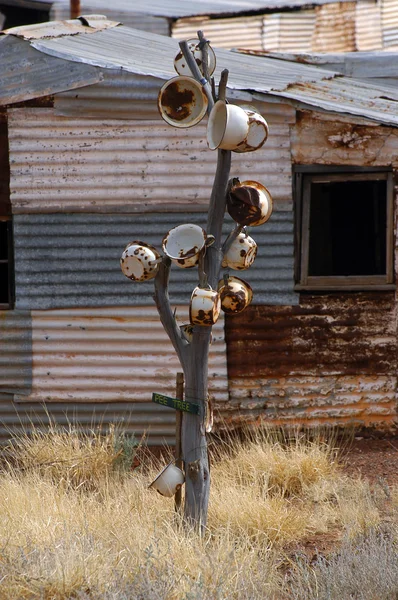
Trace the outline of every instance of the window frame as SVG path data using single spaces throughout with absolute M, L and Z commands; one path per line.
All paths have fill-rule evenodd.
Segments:
M 13 236 L 12 219 L 11 215 L 1 214 L 0 212 L 0 221 L 7 223 L 7 259 L 0 259 L 0 264 L 8 264 L 7 292 L 8 298 L 8 303 L 0 303 L 0 310 L 10 310 L 14 308 L 15 300 L 14 268 L 13 241 Z
M 294 167 L 293 191 L 295 214 L 295 290 L 321 291 L 336 290 L 356 291 L 377 290 L 395 290 L 393 263 L 394 253 L 394 229 L 393 224 L 394 206 L 393 199 L 394 185 L 393 172 L 391 168 L 370 167 L 372 168 L 358 167 L 345 168 L 343 167 L 303 166 Z M 387 182 L 386 203 L 386 274 L 380 275 L 334 276 L 308 276 L 309 260 L 309 225 L 311 202 L 311 186 L 312 182 L 319 183 L 367 180 L 382 180 Z

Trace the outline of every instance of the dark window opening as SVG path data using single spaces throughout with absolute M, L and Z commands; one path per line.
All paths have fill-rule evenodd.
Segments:
M 300 173 L 298 177 L 300 196 L 297 200 L 298 222 L 298 275 L 299 287 L 313 289 L 352 286 L 357 289 L 364 289 L 377 285 L 391 285 L 393 281 L 393 232 L 392 173 L 386 172 L 342 173 Z

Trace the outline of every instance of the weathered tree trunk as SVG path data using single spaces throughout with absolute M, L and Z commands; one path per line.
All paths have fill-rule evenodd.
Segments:
M 208 408 L 208 360 L 212 331 L 212 326 L 195 326 L 193 330 L 192 342 L 188 343 L 182 336 L 170 307 L 168 295 L 168 284 L 170 265 L 170 259 L 164 258 L 155 281 L 155 300 L 162 323 L 171 340 L 178 355 L 184 372 L 185 382 L 185 399 L 201 406 L 199 415 L 183 413 L 181 440 L 186 479 L 185 492 L 184 517 L 188 524 L 202 531 L 206 527 L 210 487 L 210 472 L 206 433 L 206 415 Z M 225 212 L 226 196 L 231 164 L 231 151 L 218 150 L 217 159 L 217 167 L 210 200 L 206 233 L 215 237 L 215 243 L 207 248 L 205 255 L 199 266 L 199 281 L 201 286 L 205 280 L 213 289 L 217 289 L 223 253 L 222 240 L 222 226 Z M 196 64 L 186 42 L 181 42 L 180 46 L 194 77 L 201 82 L 209 100 L 209 111 L 214 103 L 210 84 L 203 81 L 203 77 Z M 222 75 L 219 87 L 219 98 L 225 99 L 225 95 L 228 71 L 224 70 Z M 203 37 L 199 31 L 199 37 L 203 42 Z

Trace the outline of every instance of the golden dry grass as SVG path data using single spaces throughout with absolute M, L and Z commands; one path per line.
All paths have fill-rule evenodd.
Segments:
M 46 599 L 63 600 L 69 598 L 119 600 L 141 598 L 147 600 L 279 599 L 287 597 L 284 569 L 289 565 L 291 547 L 305 541 L 307 537 L 325 534 L 331 531 L 347 532 L 352 536 L 361 534 L 379 523 L 381 517 L 377 504 L 366 483 L 342 476 L 331 444 L 297 437 L 290 443 L 268 433 L 218 447 L 212 466 L 212 483 L 207 534 L 201 539 L 177 523 L 172 499 L 164 498 L 148 487 L 159 467 L 146 458 L 144 465 L 132 472 L 116 468 L 127 445 L 120 444 L 117 431 L 111 430 L 107 436 L 82 434 L 75 430 L 63 431 L 54 429 L 47 433 L 37 432 L 14 441 L 12 449 L 8 449 L 0 479 L 0 599 Z

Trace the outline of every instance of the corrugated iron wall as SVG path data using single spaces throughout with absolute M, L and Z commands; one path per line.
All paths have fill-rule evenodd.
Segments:
M 230 389 L 230 403 L 223 408 L 223 416 L 227 421 L 237 423 L 263 417 L 279 424 L 345 424 L 392 426 L 396 417 L 397 356 L 396 349 L 396 306 L 394 293 L 373 293 L 326 294 L 319 296 L 301 295 L 299 307 L 278 307 L 252 306 L 240 315 L 227 318 L 226 327 Z
M 111 215 L 61 214 L 48 215 L 14 215 L 16 299 L 17 307 L 21 309 L 47 309 L 68 307 L 149 305 L 153 306 L 153 281 L 132 284 L 121 272 L 119 262 L 122 251 L 129 242 L 136 239 L 145 241 L 160 249 L 163 236 L 173 227 L 180 224 L 190 222 L 206 227 L 207 213 L 160 213 L 129 215 Z M 252 267 L 240 275 L 253 286 L 255 303 L 278 304 L 297 304 L 298 296 L 293 290 L 293 211 L 276 211 L 265 225 L 249 230 L 259 246 L 258 255 Z M 191 293 L 198 280 L 197 269 L 183 269 L 173 266 L 171 273 L 170 296 L 172 303 L 188 305 Z M 225 237 L 231 230 L 234 223 L 226 218 L 224 228 Z
M 32 325 L 30 311 L 5 311 L 0 311 L 0 393 L 15 393 L 26 394 L 30 393 L 32 384 Z
M 216 152 L 209 151 L 206 141 L 206 123 L 184 130 L 171 127 L 159 121 L 109 120 L 56 117 L 52 109 L 35 109 L 23 108 L 9 110 L 10 180 L 11 201 L 14 213 L 55 212 L 143 212 L 153 210 L 178 210 L 193 211 L 204 210 L 208 204 L 216 166 Z M 233 171 L 241 177 L 262 181 L 272 192 L 276 202 L 291 202 L 291 181 L 289 127 L 284 110 L 279 112 L 278 105 L 271 105 L 266 117 L 270 120 L 270 137 L 259 152 L 234 155 Z
M 349 52 L 355 50 L 355 16 L 356 2 L 335 2 L 337 3 L 326 4 L 316 7 L 316 18 L 315 29 L 312 41 L 312 52 Z
M 271 50 L 289 52 L 312 52 L 312 40 L 315 23 L 316 14 L 314 9 L 311 10 L 303 10 L 291 12 L 280 13 L 276 15 L 268 15 L 264 17 L 263 48 L 266 50 Z M 276 47 L 271 47 L 276 21 L 275 17 L 277 17 L 279 28 Z
M 166 444 L 174 445 L 175 433 L 175 414 L 174 410 L 149 402 L 141 403 L 117 402 L 112 404 L 95 402 L 79 403 L 70 402 L 41 404 L 37 402 L 15 402 L 12 395 L 0 394 L 0 444 L 6 443 L 9 439 L 11 434 L 18 435 L 31 432 L 33 428 L 47 429 L 50 424 L 56 424 L 63 427 L 74 425 L 86 431 L 107 431 L 110 425 L 119 426 L 126 434 L 135 436 L 138 442 L 145 433 L 148 446 L 158 446 Z
M 383 48 L 387 50 L 398 50 L 398 0 L 382 0 L 381 5 L 382 37 L 383 35 Z
M 263 46 L 262 42 L 263 20 L 263 16 L 248 17 L 243 16 L 235 18 L 219 18 L 211 19 L 208 17 L 198 17 L 179 19 L 172 25 L 172 37 L 180 40 L 197 38 L 197 30 L 203 30 L 206 36 L 211 42 L 212 46 L 229 49 L 238 47 L 255 50 L 262 50 Z
M 141 403 L 150 402 L 152 392 L 174 395 L 176 373 L 181 369 L 175 352 L 160 322 L 156 307 L 136 307 L 85 309 L 68 309 L 56 311 L 32 311 L 33 374 L 31 395 L 14 397 L 18 401 L 45 403 L 53 402 L 72 403 L 101 402 L 132 402 Z M 213 342 L 210 349 L 209 390 L 218 404 L 227 401 L 227 375 L 223 316 L 221 316 L 213 330 Z M 176 314 L 180 324 L 189 322 L 187 307 L 178 306 Z
M 356 43 L 355 41 L 356 50 L 361 51 L 369 51 L 382 49 L 383 45 L 382 38 L 382 33 L 380 9 L 380 5 L 374 1 L 364 0 L 359 0 L 356 5 L 356 25 L 355 29 L 356 33 Z

